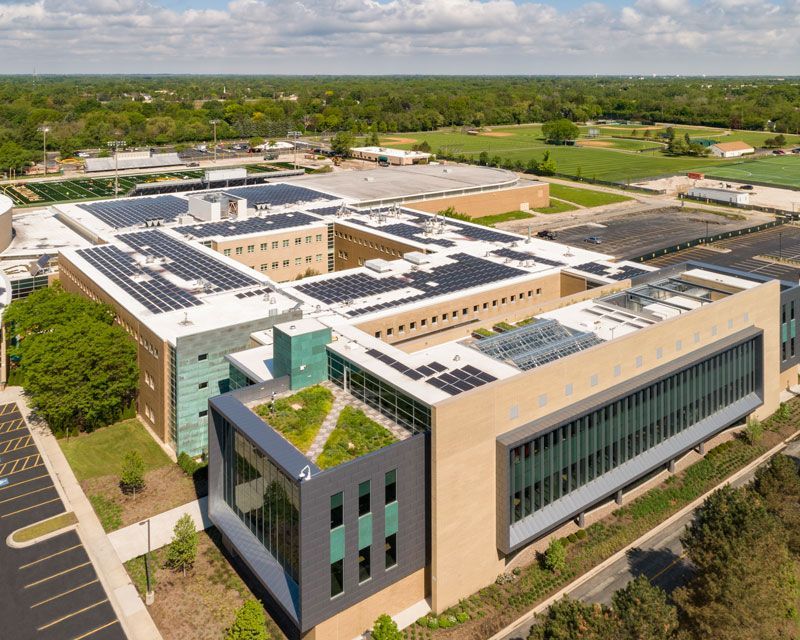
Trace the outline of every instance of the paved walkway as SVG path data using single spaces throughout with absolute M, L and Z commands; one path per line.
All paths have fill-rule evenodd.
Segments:
M 208 516 L 208 498 L 204 497 L 151 517 L 150 522 L 150 549 L 158 549 L 170 543 L 172 539 L 174 527 L 180 517 L 187 513 L 193 518 L 197 532 L 213 526 Z M 145 554 L 148 546 L 148 527 L 145 520 L 128 526 L 108 534 L 108 538 L 120 560 L 124 562 Z
M 107 537 L 89 501 L 84 493 L 55 438 L 50 431 L 30 410 L 20 387 L 8 387 L 0 396 L 4 402 L 16 402 L 29 425 L 31 433 L 41 453 L 48 469 L 56 480 L 55 485 L 64 502 L 67 509 L 73 511 L 78 519 L 77 530 L 80 538 L 127 636 L 132 640 L 162 640 L 162 637 Z

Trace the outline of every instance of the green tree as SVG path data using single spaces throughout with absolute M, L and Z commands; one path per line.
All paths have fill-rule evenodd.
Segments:
M 554 538 L 550 542 L 544 556 L 543 563 L 545 568 L 555 573 L 562 573 L 566 568 L 566 547 L 562 541 Z
M 34 156 L 31 151 L 12 141 L 5 141 L 0 147 L 0 170 L 7 171 L 13 170 L 20 171 L 26 167 L 31 162 Z
M 182 570 L 185 577 L 187 568 L 191 568 L 195 561 L 197 552 L 198 540 L 198 535 L 195 529 L 194 522 L 189 514 L 185 514 L 178 519 L 173 530 L 173 538 L 168 548 L 166 562 L 168 566 L 175 570 Z
M 546 613 L 539 617 L 539 624 L 533 626 L 529 636 L 530 640 L 619 640 L 618 626 L 612 612 L 600 605 L 591 605 L 566 597 L 550 605 Z
M 262 605 L 256 600 L 251 599 L 244 602 L 244 604 L 237 610 L 235 619 L 233 623 L 226 633 L 225 640 L 270 640 L 270 635 L 266 628 L 266 616 Z
M 487 166 L 489 162 L 489 157 L 488 152 L 485 150 L 480 152 L 478 159 L 478 164 L 481 166 Z
M 331 148 L 334 153 L 345 157 L 349 156 L 354 145 L 354 137 L 352 133 L 345 131 L 341 131 L 334 135 L 331 141 Z
M 404 636 L 399 630 L 397 625 L 391 617 L 386 614 L 381 614 L 376 620 L 373 627 L 371 635 L 372 640 L 403 640 Z
M 620 638 L 626 640 L 666 640 L 673 638 L 678 628 L 678 617 L 676 608 L 668 603 L 666 593 L 661 589 L 652 585 L 646 577 L 641 575 L 613 594 L 611 605 L 621 630 Z
M 25 347 L 19 364 L 25 389 L 31 398 L 31 403 L 56 435 L 79 431 L 90 431 L 117 421 L 134 400 L 138 384 L 138 370 L 136 362 L 136 347 L 122 328 L 86 318 L 53 327 L 49 332 L 31 335 L 24 339 Z
M 688 584 L 672 593 L 685 624 L 685 630 L 690 638 L 724 640 L 775 640 L 797 636 L 796 612 L 798 604 L 795 570 L 789 555 L 785 532 L 782 526 L 749 489 L 726 486 L 712 494 L 697 511 L 695 518 L 682 538 L 684 548 L 696 571 Z
M 565 117 L 560 119 L 547 122 L 542 125 L 542 132 L 547 142 L 558 144 L 562 144 L 568 141 L 574 140 L 578 138 L 580 134 L 579 127 Z
M 120 480 L 120 485 L 125 493 L 131 492 L 135 499 L 136 491 L 141 491 L 145 485 L 145 480 L 144 475 L 145 469 L 144 462 L 140 454 L 134 450 L 126 454 L 124 458 Z
M 772 458 L 769 464 L 759 468 L 756 472 L 753 488 L 763 501 L 765 508 L 782 522 L 787 533 L 789 549 L 794 555 L 800 555 L 800 475 L 793 459 L 783 454 L 778 454 Z
M 557 166 L 555 160 L 552 158 L 549 150 L 545 150 L 541 162 L 538 163 L 537 168 L 537 174 L 548 176 L 556 174 Z
M 368 136 L 367 141 L 368 146 L 380 146 L 380 140 L 378 134 L 377 128 L 373 125 Z

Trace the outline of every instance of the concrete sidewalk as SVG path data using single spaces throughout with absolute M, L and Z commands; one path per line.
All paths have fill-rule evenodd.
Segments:
M 0 396 L 4 402 L 16 402 L 28 424 L 32 435 L 67 509 L 73 511 L 78 519 L 77 531 L 80 538 L 126 634 L 130 640 L 163 640 L 161 635 L 103 529 L 101 524 L 68 463 L 57 441 L 47 426 L 31 414 L 21 387 L 8 387 Z
M 151 549 L 158 549 L 170 543 L 172 539 L 174 526 L 180 517 L 188 513 L 194 521 L 196 530 L 201 531 L 213 525 L 208 517 L 208 497 L 198 499 L 154 516 L 150 517 L 150 541 Z M 145 520 L 128 526 L 108 534 L 108 540 L 114 548 L 119 559 L 123 562 L 145 554 L 148 546 L 148 528 Z

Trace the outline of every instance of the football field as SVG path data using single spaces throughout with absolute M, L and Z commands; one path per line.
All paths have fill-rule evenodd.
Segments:
M 64 202 L 110 198 L 114 197 L 114 176 L 102 176 L 49 181 L 35 181 L 0 186 L 0 192 L 11 198 L 16 206 L 41 206 L 60 202 Z M 176 180 L 202 178 L 206 169 L 189 169 L 148 174 L 126 175 L 119 176 L 119 193 L 122 197 L 137 184 Z M 246 166 L 249 173 L 256 173 L 270 171 L 280 168 L 262 164 Z
M 800 188 L 800 156 L 795 155 L 765 157 L 760 159 L 702 167 L 696 170 L 705 173 L 707 177 L 712 178 L 728 179 L 739 182 L 749 182 L 764 183 L 779 186 L 786 186 Z

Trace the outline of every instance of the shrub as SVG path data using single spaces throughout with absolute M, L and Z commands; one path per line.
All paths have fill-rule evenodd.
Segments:
M 181 452 L 177 459 L 177 463 L 186 475 L 191 477 L 199 470 L 207 466 L 207 462 L 199 461 L 189 455 L 185 452 Z
M 401 640 L 403 637 L 396 624 L 392 618 L 386 614 L 382 614 L 377 619 L 374 624 L 371 635 L 372 640 Z
M 135 496 L 137 490 L 141 491 L 145 485 L 144 475 L 145 469 L 144 462 L 140 454 L 136 451 L 131 451 L 125 455 L 120 480 L 120 486 L 125 493 L 131 492 Z
M 261 604 L 255 600 L 248 600 L 236 611 L 236 617 L 233 623 L 226 633 L 225 640 L 269 640 L 270 637 L 266 628 L 266 618 L 264 610 Z
M 567 539 L 570 544 L 574 544 L 577 540 L 577 537 L 575 533 L 572 533 L 567 536 Z
M 435 617 L 429 617 L 427 621 L 427 625 L 429 629 L 438 629 L 439 627 L 439 620 Z
M 470 618 L 469 614 L 463 611 L 456 614 L 456 619 L 458 623 L 463 623 L 469 620 Z
M 789 419 L 790 415 L 789 407 L 785 402 L 781 402 L 778 409 L 774 414 L 777 420 L 785 420 Z
M 554 573 L 561 573 L 565 571 L 566 567 L 566 550 L 562 540 L 552 539 L 544 556 L 543 564 L 545 568 Z
M 575 534 L 578 540 L 582 540 L 586 538 L 587 537 L 587 533 L 585 529 L 580 529 Z
M 748 421 L 747 426 L 744 432 L 744 437 L 749 444 L 754 446 L 758 444 L 763 436 L 764 428 L 760 421 L 756 419 L 752 419 Z

